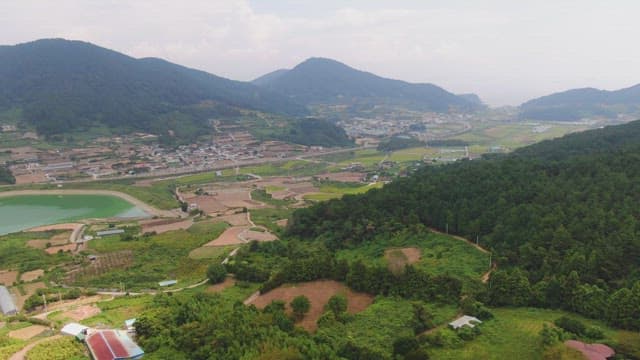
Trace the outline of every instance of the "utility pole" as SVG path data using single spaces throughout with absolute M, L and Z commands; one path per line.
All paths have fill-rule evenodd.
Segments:
M 489 263 L 489 267 L 491 270 L 492 264 L 492 253 L 490 253 Z
M 42 294 L 42 296 L 44 304 L 44 309 L 46 313 L 47 310 L 47 303 L 45 294 Z
M 476 244 L 478 247 L 479 243 L 479 235 L 477 235 L 476 238 Z
M 450 233 L 448 231 L 448 224 L 447 222 L 445 228 L 446 226 L 446 234 Z

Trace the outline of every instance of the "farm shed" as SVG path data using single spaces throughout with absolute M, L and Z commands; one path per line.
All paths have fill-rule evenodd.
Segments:
M 5 286 L 0 286 L 0 309 L 4 315 L 13 315 L 17 313 L 17 308 L 15 304 L 11 295 L 8 290 Z
M 449 327 L 450 326 L 455 330 L 456 330 L 463 327 L 464 326 L 468 326 L 472 328 L 477 324 L 479 324 L 483 322 L 481 321 L 475 317 L 466 315 L 463 315 L 463 316 L 449 323 Z
M 86 326 L 82 325 L 78 323 L 68 323 L 60 330 L 62 334 L 73 336 L 77 336 L 82 334 L 89 328 Z
M 177 284 L 177 280 L 165 280 L 165 281 L 158 282 L 159 286 L 164 287 L 171 286 Z
M 95 234 L 98 236 L 107 236 L 112 235 L 121 234 L 125 232 L 123 229 L 112 229 L 114 230 L 109 230 L 99 231 Z
M 143 357 L 144 351 L 129 337 L 125 331 L 115 330 L 99 330 L 86 336 L 86 343 L 94 360 L 128 360 L 139 359 Z

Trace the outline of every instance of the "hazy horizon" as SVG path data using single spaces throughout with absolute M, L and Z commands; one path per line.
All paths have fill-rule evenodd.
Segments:
M 434 83 L 454 93 L 475 93 L 491 106 L 516 105 L 533 98 L 574 88 L 589 87 L 612 90 L 640 84 L 640 69 L 635 64 L 640 52 L 634 46 L 635 14 L 640 13 L 640 3 L 625 0 L 610 4 L 593 1 L 544 1 L 528 4 L 505 1 L 485 1 L 481 4 L 469 1 L 349 1 L 347 5 L 331 0 L 322 2 L 285 0 L 276 2 L 255 0 L 204 1 L 99 1 L 65 0 L 46 6 L 35 0 L 0 4 L 0 19 L 7 29 L 0 34 L 0 43 L 10 45 L 46 38 L 63 38 L 86 41 L 136 57 L 156 57 L 236 80 L 251 80 L 274 70 L 292 67 L 310 57 L 331 58 L 358 69 L 385 77 L 414 82 Z

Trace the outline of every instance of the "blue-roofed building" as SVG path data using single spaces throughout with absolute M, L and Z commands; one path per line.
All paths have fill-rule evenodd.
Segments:
M 8 290 L 5 286 L 0 286 L 0 309 L 4 315 L 15 315 L 18 311 L 13 299 L 13 298 Z

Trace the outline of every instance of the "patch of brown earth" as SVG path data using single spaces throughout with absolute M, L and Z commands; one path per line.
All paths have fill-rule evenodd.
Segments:
M 250 190 L 242 188 L 233 188 L 229 189 L 220 190 L 216 196 L 216 200 L 220 202 L 225 206 L 231 208 L 245 207 L 248 205 L 247 201 L 251 200 L 250 194 Z
M 77 244 L 73 243 L 69 244 L 60 246 L 53 246 L 45 249 L 45 251 L 49 254 L 55 254 L 59 252 L 60 251 L 66 252 L 67 251 L 74 251 L 76 248 Z
M 240 213 L 236 214 L 226 215 L 216 218 L 226 222 L 233 226 L 246 226 L 250 225 L 247 218 L 247 214 L 245 213 Z
M 32 325 L 21 329 L 10 331 L 7 335 L 15 339 L 26 340 L 30 339 L 49 329 L 47 327 L 40 325 Z
M 288 219 L 280 219 L 282 220 L 278 220 L 275 222 L 278 226 L 282 227 L 286 227 L 288 223 Z
M 185 198 L 185 201 L 189 204 L 196 204 L 200 210 L 207 214 L 222 211 L 226 209 L 225 205 L 219 201 L 215 195 L 201 195 L 193 197 Z
M 142 228 L 142 232 L 145 233 L 150 232 L 154 232 L 158 234 L 164 233 L 170 231 L 179 230 L 183 230 L 187 229 L 193 225 L 193 219 L 185 219 L 187 220 L 177 221 L 173 220 L 171 221 L 160 223 L 151 223 L 143 224 Z
M 564 344 L 569 347 L 577 350 L 581 352 L 587 359 L 592 360 L 605 360 L 611 356 L 615 355 L 615 351 L 611 348 L 603 344 L 587 344 L 580 341 L 572 340 L 567 340 Z
M 210 285 L 206 290 L 207 292 L 216 293 L 222 292 L 224 290 L 235 285 L 236 281 L 235 279 L 231 277 L 227 277 L 224 282 L 218 284 Z
M 264 232 L 249 230 L 245 230 L 245 231 L 239 234 L 239 237 L 247 241 L 253 241 L 253 240 L 261 242 L 273 241 L 278 239 L 276 236 L 269 232 L 265 231 Z
M 36 227 L 27 230 L 25 231 L 34 232 L 39 232 L 53 230 L 70 230 L 72 231 L 79 227 L 83 226 L 83 224 L 79 223 L 64 223 L 62 224 L 57 224 L 40 226 Z M 69 234 L 68 236 L 67 234 L 67 240 L 68 238 Z
M 89 318 L 98 314 L 101 312 L 101 309 L 95 305 L 83 305 L 71 310 L 62 313 L 61 316 L 71 319 L 75 321 L 80 321 Z
M 219 237 L 214 240 L 207 243 L 202 246 L 221 246 L 241 244 L 247 243 L 238 236 L 247 229 L 244 227 L 232 227 L 225 230 Z
M 21 274 L 20 278 L 25 282 L 30 282 L 35 280 L 44 275 L 44 270 L 42 269 L 39 269 L 27 272 Z
M 362 311 L 372 304 L 374 297 L 368 294 L 355 292 L 350 289 L 342 283 L 331 280 L 322 280 L 292 285 L 284 285 L 258 296 L 250 303 L 261 309 L 275 300 L 281 300 L 286 302 L 288 311 L 290 311 L 289 303 L 297 296 L 303 295 L 310 299 L 311 308 L 302 321 L 297 324 L 309 331 L 315 331 L 317 328 L 317 321 L 324 311 L 324 307 L 330 298 L 334 295 L 341 294 L 347 297 L 348 303 L 348 312 L 354 314 Z
M 339 172 L 337 173 L 328 173 L 316 175 L 316 177 L 322 180 L 327 180 L 345 182 L 360 182 L 363 177 L 363 173 L 351 172 Z
M 420 260 L 421 254 L 420 249 L 413 247 L 408 248 L 394 249 L 389 249 L 385 250 L 385 258 L 387 261 L 389 270 L 393 273 L 396 274 L 402 273 L 404 270 L 406 265 L 412 264 Z
M 2 284 L 6 286 L 10 286 L 15 282 L 17 281 L 18 273 L 18 271 L 17 271 L 4 270 L 0 271 L 0 284 Z

